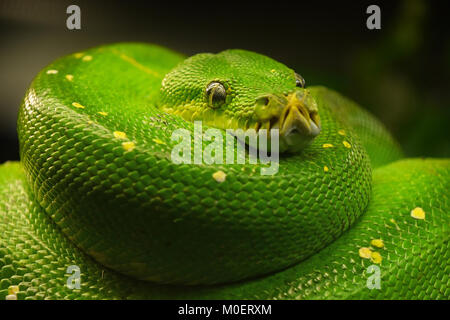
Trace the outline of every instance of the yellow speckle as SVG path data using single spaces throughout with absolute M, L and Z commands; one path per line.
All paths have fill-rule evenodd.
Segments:
M 84 54 L 85 53 L 76 53 L 75 52 L 74 57 L 78 59 L 82 57 Z
M 333 146 L 333 144 L 328 143 L 324 143 L 326 144 L 323 144 L 323 148 L 332 148 Z
M 277 71 L 275 69 L 271 69 L 271 72 L 274 73 Z
M 106 112 L 99 112 L 97 113 L 103 116 L 107 116 L 109 114 Z
M 8 290 L 8 294 L 11 295 L 16 295 L 19 291 L 19 286 L 15 285 L 11 286 L 9 286 Z
M 367 259 L 371 258 L 372 254 L 372 253 L 371 249 L 366 247 L 363 247 L 359 249 L 359 256 L 362 258 Z
M 70 74 L 68 74 L 64 77 L 69 81 L 73 81 L 74 76 Z
M 422 208 L 418 207 L 417 207 L 411 211 L 411 217 L 415 218 L 416 219 L 424 220 L 425 218 L 425 212 Z
M 371 245 L 378 248 L 382 248 L 384 247 L 384 243 L 383 240 L 379 239 L 374 239 L 372 240 L 371 241 Z
M 143 65 L 137 61 L 135 59 L 114 49 L 112 49 L 112 52 L 115 54 L 119 55 L 120 58 L 128 62 L 139 69 L 149 74 L 160 77 L 161 75 L 157 72 L 154 71 Z
M 156 138 L 152 140 L 154 141 L 154 142 L 158 144 L 164 144 L 166 143 L 161 140 L 157 138 Z
M 125 132 L 119 131 L 114 131 L 113 134 L 115 138 L 122 139 L 126 139 L 127 137 Z
M 382 255 L 381 257 L 380 253 L 376 252 L 372 252 L 370 258 L 373 263 L 380 264 L 382 260 Z
M 13 294 L 15 295 L 7 295 L 5 298 L 5 300 L 17 300 L 17 295 Z
M 122 146 L 125 151 L 132 151 L 135 147 L 135 143 L 133 142 L 124 142 L 123 141 Z
M 91 61 L 92 60 L 92 56 L 88 55 L 85 56 L 81 59 L 84 61 Z
M 326 166 L 324 166 L 323 170 L 325 171 L 323 172 L 328 172 L 329 170 L 330 169 Z
M 47 72 L 45 73 L 50 74 L 57 74 L 58 72 L 58 70 L 50 69 L 52 70 L 47 70 Z
M 397 230 L 401 230 L 398 225 L 396 221 L 392 218 L 389 220 L 392 224 L 394 224 Z
M 341 129 L 341 130 L 338 131 L 338 134 L 344 136 L 345 136 L 346 132 L 345 134 L 345 131 Z
M 224 182 L 226 178 L 226 174 L 222 171 L 221 172 L 220 170 L 216 172 L 212 175 L 215 180 L 220 183 Z
M 73 102 L 72 105 L 75 107 L 80 109 L 84 109 L 86 107 L 77 102 Z
M 351 148 L 350 142 L 349 144 L 347 141 L 343 141 L 343 145 L 347 148 Z

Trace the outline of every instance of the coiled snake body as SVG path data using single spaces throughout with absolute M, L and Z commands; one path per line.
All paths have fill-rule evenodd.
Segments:
M 57 299 L 256 299 L 449 298 L 449 159 L 403 159 L 399 147 L 382 125 L 359 106 L 331 90 L 321 87 L 304 88 L 304 80 L 291 69 L 267 57 L 242 50 L 230 50 L 217 54 L 201 54 L 187 59 L 179 54 L 157 46 L 131 43 L 103 46 L 67 56 L 55 61 L 39 73 L 27 92 L 19 113 L 18 128 L 21 162 L 3 164 L 0 168 L 0 298 Z M 172 135 L 181 128 L 191 139 L 188 150 L 205 153 L 213 142 L 227 141 L 226 129 L 279 129 L 279 161 L 275 174 L 263 175 L 260 170 L 271 165 L 263 162 L 250 163 L 247 149 L 244 163 L 174 163 L 172 151 L 180 143 Z M 197 140 L 194 121 L 202 121 L 203 129 L 215 128 L 216 136 Z M 70 265 L 80 270 L 79 288 L 69 285 L 72 275 Z M 215 148 L 213 158 L 226 149 Z

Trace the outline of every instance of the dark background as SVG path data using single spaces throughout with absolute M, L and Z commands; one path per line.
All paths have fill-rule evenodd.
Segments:
M 400 142 L 408 156 L 450 157 L 449 123 L 450 115 L 450 59 L 449 14 L 443 1 L 310 1 L 269 2 L 255 1 L 210 1 L 206 2 L 142 1 L 100 1 L 0 0 L 0 163 L 18 158 L 18 144 L 16 134 L 16 121 L 17 111 L 26 89 L 37 72 L 57 57 L 97 45 L 120 41 L 139 41 L 156 43 L 190 55 L 201 52 L 215 52 L 230 48 L 242 48 L 265 54 L 288 65 L 304 76 L 308 85 L 321 84 L 335 89 L 357 101 L 382 120 Z M 382 30 L 368 30 L 366 26 L 366 7 L 375 3 L 381 7 Z M 81 7 L 81 30 L 67 30 L 66 25 L 66 7 L 75 3 Z

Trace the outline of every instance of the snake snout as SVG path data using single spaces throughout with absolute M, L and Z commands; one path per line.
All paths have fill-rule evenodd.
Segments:
M 279 129 L 280 145 L 281 151 L 289 150 L 294 151 L 300 150 L 310 143 L 321 131 L 321 124 L 317 106 L 314 98 L 310 96 L 307 90 L 303 89 L 286 95 L 277 95 L 271 94 L 260 97 L 256 100 L 255 114 L 257 121 L 257 128 Z
M 310 110 L 303 104 L 299 104 L 295 103 L 288 103 L 284 109 L 279 121 L 280 135 L 284 136 L 288 136 L 294 134 L 301 134 L 307 136 L 316 137 L 320 132 L 320 121 L 317 112 Z

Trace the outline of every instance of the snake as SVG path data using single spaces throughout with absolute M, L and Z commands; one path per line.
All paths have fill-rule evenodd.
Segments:
M 17 126 L 21 162 L 6 162 L 0 166 L 0 299 L 414 299 L 449 299 L 449 219 L 450 159 L 406 158 L 399 144 L 380 121 L 356 103 L 333 90 L 322 86 L 306 86 L 304 78 L 286 65 L 262 54 L 236 49 L 214 53 L 201 53 L 190 57 L 157 45 L 142 43 L 115 43 L 84 50 L 57 59 L 39 72 L 26 92 L 19 110 Z

